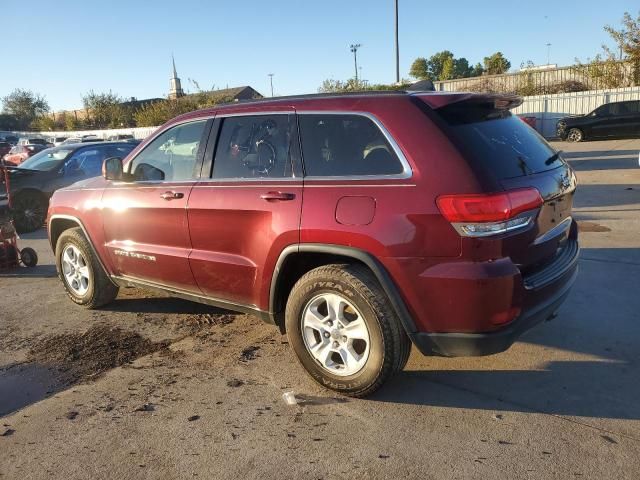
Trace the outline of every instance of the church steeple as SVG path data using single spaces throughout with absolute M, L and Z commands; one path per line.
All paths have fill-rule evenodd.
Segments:
M 177 74 L 174 57 L 172 53 L 172 76 L 170 80 L 170 84 L 169 99 L 176 99 L 185 95 L 181 87 L 181 82 Z

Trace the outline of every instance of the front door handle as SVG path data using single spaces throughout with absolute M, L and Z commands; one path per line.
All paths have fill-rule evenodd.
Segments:
M 168 201 L 171 200 L 176 199 L 180 199 L 184 197 L 184 194 L 180 192 L 167 191 L 160 195 L 161 198 Z
M 295 199 L 295 195 L 296 194 L 292 193 L 272 191 L 261 195 L 260 196 L 261 199 L 271 202 L 276 201 L 289 201 Z

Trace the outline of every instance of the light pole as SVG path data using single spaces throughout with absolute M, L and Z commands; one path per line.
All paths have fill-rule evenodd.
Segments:
M 547 65 L 550 65 L 550 51 L 552 44 L 550 43 L 548 43 L 546 44 L 547 48 Z
M 273 73 L 269 73 L 268 75 L 270 79 L 271 97 L 275 96 L 274 95 L 273 86 L 273 78 L 274 74 Z
M 363 45 L 359 44 L 351 44 L 350 46 L 350 50 L 354 55 L 355 78 L 355 82 L 357 86 L 358 83 L 358 75 L 357 54 L 357 50 Z
M 395 51 L 396 73 L 396 83 L 398 84 L 400 83 L 399 64 L 399 44 L 398 9 L 398 0 L 395 0 Z

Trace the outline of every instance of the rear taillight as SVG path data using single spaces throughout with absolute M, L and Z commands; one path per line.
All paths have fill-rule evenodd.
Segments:
M 526 227 L 531 224 L 538 210 L 542 205 L 543 201 L 537 189 L 531 187 L 492 194 L 476 194 L 442 195 L 437 198 L 436 202 L 441 213 L 454 227 L 462 236 L 481 237 L 499 234 Z

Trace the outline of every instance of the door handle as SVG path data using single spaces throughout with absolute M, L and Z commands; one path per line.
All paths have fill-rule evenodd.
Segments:
M 180 192 L 176 192 L 168 191 L 160 195 L 161 198 L 168 201 L 171 200 L 176 199 L 180 199 L 184 197 L 184 194 Z
M 280 192 L 272 191 L 261 195 L 260 194 L 260 198 L 266 201 L 272 202 L 275 201 L 289 201 L 295 199 L 295 193 Z

